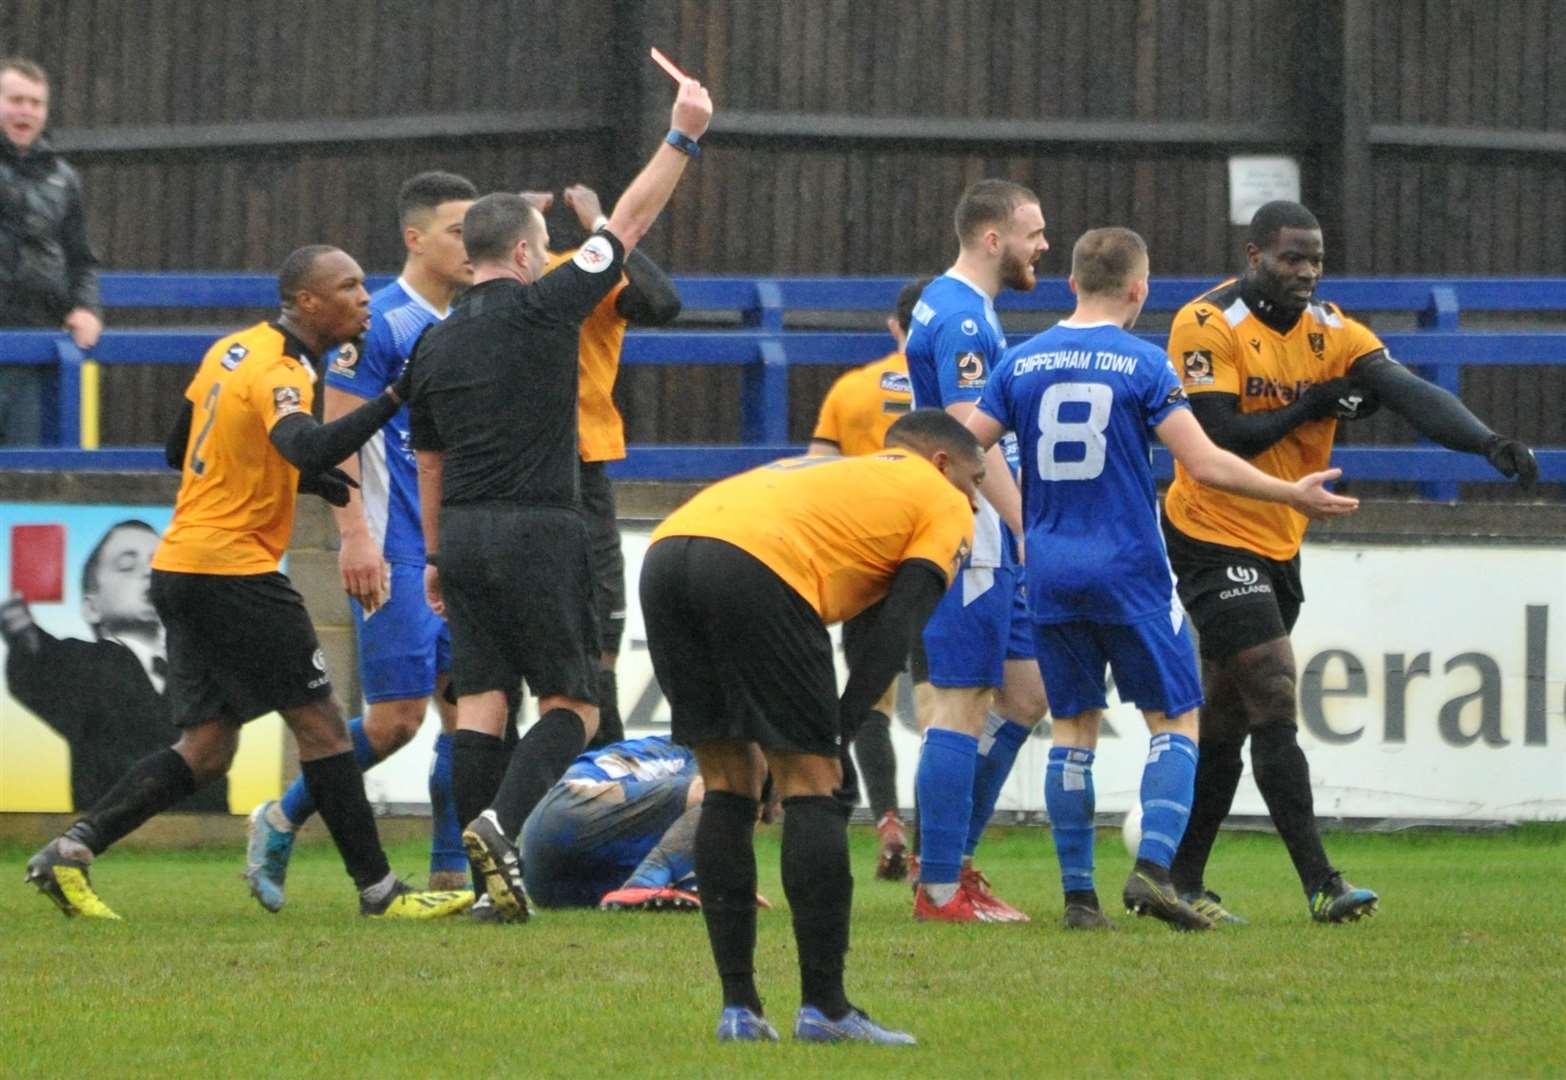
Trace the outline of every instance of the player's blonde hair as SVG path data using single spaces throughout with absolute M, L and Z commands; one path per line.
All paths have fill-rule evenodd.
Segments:
M 1148 246 L 1138 233 L 1126 227 L 1100 227 L 1084 233 L 1073 247 L 1071 272 L 1079 295 L 1108 295 L 1121 292 L 1134 277 L 1145 271 L 1148 260 Z

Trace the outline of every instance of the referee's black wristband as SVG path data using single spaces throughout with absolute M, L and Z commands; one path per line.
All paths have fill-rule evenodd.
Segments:
M 439 553 L 427 553 L 425 560 L 426 565 L 439 568 Z
M 696 139 L 691 138 L 677 130 L 671 129 L 666 136 L 665 142 L 693 159 L 699 158 L 701 149 Z

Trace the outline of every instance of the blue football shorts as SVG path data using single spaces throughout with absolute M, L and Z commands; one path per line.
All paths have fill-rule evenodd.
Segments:
M 350 598 L 356 626 L 361 677 L 367 703 L 428 697 L 433 693 L 438 675 L 449 673 L 451 666 L 451 644 L 447 623 L 430 609 L 425 597 L 423 566 L 395 563 L 391 564 L 391 596 L 389 602 L 366 619 L 361 605 Z
M 936 687 L 1000 687 L 1004 681 L 1004 663 L 1009 659 L 1026 659 L 1034 656 L 1033 636 L 1022 589 L 1020 568 L 1003 567 L 991 569 L 965 568 L 943 598 L 925 626 L 922 639 L 928 663 L 929 682 Z
M 1069 718 L 1106 705 L 1106 669 L 1112 671 L 1120 698 L 1145 711 L 1159 711 L 1173 718 L 1197 708 L 1203 703 L 1202 684 L 1188 621 L 1181 610 L 1177 627 L 1169 614 L 1160 614 L 1132 624 L 1113 624 L 1082 621 L 1034 625 L 1037 656 L 1053 716 Z

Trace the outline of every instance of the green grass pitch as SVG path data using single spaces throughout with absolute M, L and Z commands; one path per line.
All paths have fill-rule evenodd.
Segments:
M 979 860 L 1003 896 L 1034 914 L 1032 925 L 929 926 L 913 924 L 907 887 L 872 881 L 873 834 L 855 829 L 856 891 L 849 994 L 879 1020 L 917 1033 L 918 1049 L 794 1046 L 786 1033 L 798 1000 L 790 926 L 777 876 L 777 830 L 763 830 L 758 844 L 763 888 L 778 910 L 761 913 L 757 976 L 783 1044 L 718 1046 L 712 1036 L 719 1001 L 699 916 L 547 912 L 521 928 L 448 922 L 380 924 L 361 919 L 335 853 L 321 843 L 302 844 L 290 874 L 288 907 L 269 917 L 244 892 L 238 850 L 110 853 L 95 868 L 94 883 L 125 923 L 69 922 L 22 882 L 25 849 L 0 848 L 0 1067 L 7 1076 L 784 1076 L 851 1075 L 964 1076 L 1559 1076 L 1566 1073 L 1566 825 L 1546 825 L 1488 834 L 1331 835 L 1328 847 L 1350 878 L 1382 893 L 1382 914 L 1358 925 L 1312 925 L 1282 847 L 1273 835 L 1224 834 L 1214 855 L 1211 883 L 1251 925 L 1187 936 L 1118 913 L 1115 934 L 1074 935 L 1059 929 L 1058 877 L 1047 830 L 1013 829 L 988 839 Z M 1129 862 L 1116 834 L 1101 833 L 1098 854 L 1101 895 L 1115 898 Z M 391 849 L 399 870 L 421 869 L 423 849 L 412 842 Z

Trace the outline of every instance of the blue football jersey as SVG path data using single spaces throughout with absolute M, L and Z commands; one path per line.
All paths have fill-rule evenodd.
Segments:
M 667 736 L 651 736 L 611 744 L 578 756 L 561 778 L 562 783 L 577 780 L 626 783 L 655 781 L 686 775 L 693 777 L 699 773 L 694 755 L 690 748 L 676 744 Z
M 417 486 L 416 457 L 410 443 L 408 411 L 405 406 L 359 450 L 360 494 L 368 526 L 388 562 L 423 565 L 425 554 Z M 371 323 L 360 354 L 341 347 L 328 356 L 326 385 L 369 400 L 396 382 L 417 340 L 427 327 L 445 318 L 400 279 L 373 293 L 370 306 Z
M 905 348 L 915 408 L 944 408 L 953 403 L 978 401 L 1005 349 L 1006 340 L 990 296 L 969 280 L 949 270 L 926 286 L 913 310 L 909 336 Z M 1015 557 L 997 514 L 981 497 L 969 567 L 1013 566 Z
M 1009 350 L 986 387 L 979 408 L 1017 434 L 1020 448 L 1029 606 L 1035 622 L 1085 621 L 1128 623 L 1175 610 L 1173 582 L 1159 527 L 1150 455 L 1151 431 L 1175 409 L 1190 407 L 1164 352 L 1108 322 L 1080 327 L 1062 323 Z

